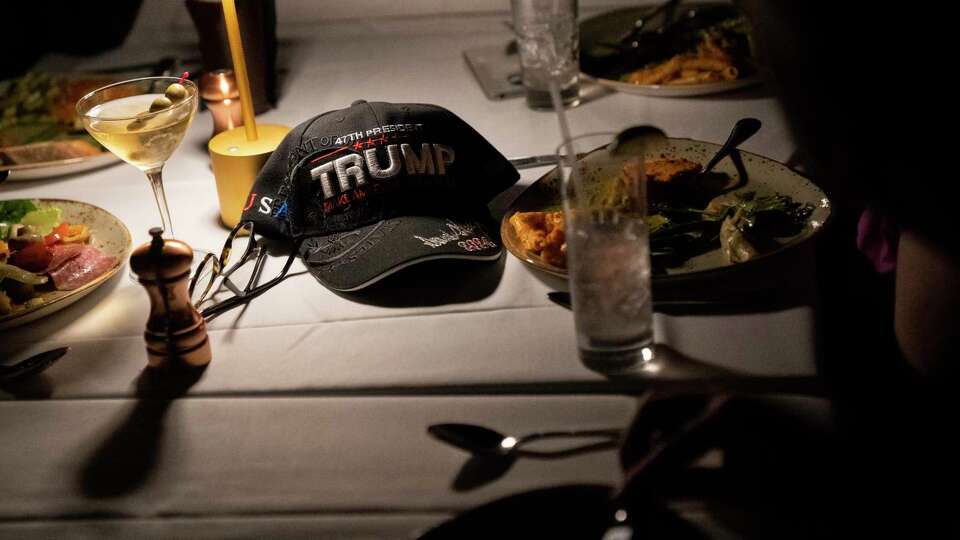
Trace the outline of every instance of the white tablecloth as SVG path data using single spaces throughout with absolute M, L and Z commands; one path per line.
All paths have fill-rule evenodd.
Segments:
M 44 536 L 55 530 L 118 531 L 117 518 L 147 536 L 157 517 L 200 519 L 215 531 L 219 519 L 261 519 L 285 529 L 336 527 L 337 512 L 368 511 L 374 531 L 431 524 L 454 510 L 527 487 L 577 481 L 616 482 L 617 468 L 611 452 L 561 462 L 523 463 L 488 488 L 466 495 L 452 493 L 448 483 L 463 455 L 424 437 L 425 426 L 434 421 L 474 421 L 522 431 L 559 426 L 590 427 L 628 423 L 633 408 L 631 398 L 578 397 L 569 394 L 613 392 L 606 379 L 584 368 L 577 359 L 571 313 L 550 303 L 545 296 L 556 285 L 507 254 L 498 264 L 459 271 L 445 280 L 409 278 L 409 289 L 388 298 L 344 297 L 326 290 L 307 274 L 294 275 L 243 311 L 233 311 L 209 324 L 214 361 L 188 395 L 160 413 L 156 462 L 142 489 L 117 497 L 95 497 L 81 478 L 102 446 L 143 406 L 134 397 L 134 382 L 146 362 L 142 333 L 149 303 L 141 287 L 121 275 L 73 306 L 33 324 L 0 335 L 0 358 L 15 359 L 62 344 L 73 350 L 43 376 L 40 394 L 49 400 L 0 402 L 0 534 Z M 281 27 L 282 96 L 277 108 L 258 120 L 293 125 L 317 113 L 347 106 L 356 99 L 435 103 L 456 112 L 508 156 L 550 153 L 559 139 L 555 114 L 529 111 L 522 99 L 488 102 L 460 56 L 466 47 L 504 43 L 510 38 L 497 18 L 461 16 L 343 23 L 332 27 Z M 814 321 L 812 308 L 803 306 L 772 313 L 677 317 L 657 314 L 656 339 L 698 359 L 750 373 L 807 374 L 814 370 Z M 672 136 L 722 142 L 736 119 L 751 115 L 765 125 L 744 149 L 784 161 L 794 153 L 779 106 L 765 86 L 733 94 L 691 99 L 664 99 L 613 94 L 568 111 L 574 132 L 617 130 L 636 123 L 656 124 Z M 177 235 L 196 247 L 217 250 L 227 232 L 218 222 L 217 198 L 205 146 L 211 131 L 210 115 L 201 112 L 163 173 Z M 128 226 L 138 246 L 158 220 L 147 182 L 135 168 L 121 164 L 81 175 L 0 185 L 0 198 L 54 197 L 89 201 L 115 214 Z M 195 56 L 190 32 L 179 36 L 133 36 L 125 47 L 90 59 L 45 58 L 46 68 L 92 68 L 176 54 Z M 544 171 L 534 169 L 491 205 L 495 215 Z M 542 393 L 561 394 L 553 397 L 441 397 L 437 395 Z M 77 528 L 61 527 L 47 519 L 85 519 Z M 304 513 L 271 521 L 270 514 Z M 0 397 L 19 397 L 0 389 Z

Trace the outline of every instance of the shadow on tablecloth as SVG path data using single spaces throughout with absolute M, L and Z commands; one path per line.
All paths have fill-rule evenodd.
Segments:
M 135 491 L 146 483 L 159 460 L 166 413 L 173 401 L 182 396 L 202 377 L 206 367 L 193 367 L 184 365 L 166 368 L 146 367 L 135 382 L 137 401 L 130 413 L 109 437 L 101 443 L 87 460 L 80 473 L 79 480 L 81 492 L 89 498 L 106 498 L 122 496 Z

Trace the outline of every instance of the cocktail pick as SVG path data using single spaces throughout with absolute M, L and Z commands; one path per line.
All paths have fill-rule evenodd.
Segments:
M 239 222 L 244 204 L 260 169 L 289 131 L 288 126 L 268 124 L 256 125 L 238 18 L 234 0 L 222 0 L 226 27 L 241 104 L 243 126 L 225 131 L 212 138 L 208 144 L 214 174 L 216 181 L 222 222 L 231 229 Z

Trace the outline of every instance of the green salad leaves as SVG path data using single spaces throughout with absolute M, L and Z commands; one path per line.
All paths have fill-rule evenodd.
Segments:
M 20 223 L 20 220 L 28 213 L 37 209 L 33 202 L 27 199 L 19 199 L 17 200 L 0 200 L 0 223 Z

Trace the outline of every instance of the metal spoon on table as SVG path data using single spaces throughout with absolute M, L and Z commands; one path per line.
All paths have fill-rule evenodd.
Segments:
M 572 430 L 537 432 L 517 437 L 505 435 L 489 428 L 472 424 L 452 423 L 430 425 L 427 432 L 443 442 L 477 455 L 545 458 L 549 459 L 566 457 L 582 453 L 617 447 L 622 435 L 622 429 Z M 551 439 L 584 439 L 601 439 L 595 442 L 558 450 L 527 450 L 522 447 L 536 441 Z
M 0 384 L 8 384 L 42 372 L 52 365 L 69 351 L 70 347 L 62 347 L 34 355 L 24 360 L 12 365 L 6 366 L 7 365 L 0 366 Z

